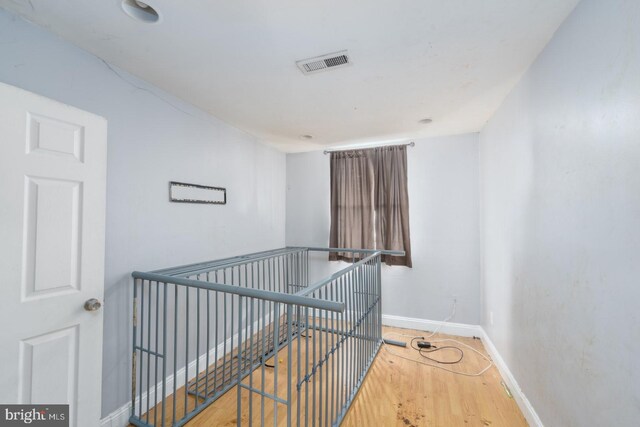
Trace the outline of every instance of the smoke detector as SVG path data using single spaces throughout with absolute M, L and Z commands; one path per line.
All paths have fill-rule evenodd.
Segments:
M 301 70 L 303 74 L 312 74 L 323 71 L 342 67 L 350 65 L 352 63 L 347 51 L 342 51 L 297 61 L 296 62 L 297 67 Z

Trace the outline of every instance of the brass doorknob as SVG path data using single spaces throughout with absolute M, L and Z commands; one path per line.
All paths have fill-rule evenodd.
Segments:
M 101 304 L 100 301 L 94 298 L 90 298 L 92 299 L 87 300 L 84 305 L 84 309 L 87 311 L 95 311 L 101 308 Z

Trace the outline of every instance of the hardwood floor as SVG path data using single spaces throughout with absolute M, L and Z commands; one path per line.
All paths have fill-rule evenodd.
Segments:
M 480 377 L 471 377 L 454 374 L 403 359 L 387 351 L 383 345 L 375 359 L 361 388 L 343 421 L 342 426 L 354 427 L 369 426 L 431 426 L 440 427 L 471 426 L 511 427 L 528 426 L 514 399 L 509 397 L 501 383 L 501 378 L 496 368 L 492 367 Z M 185 425 L 189 427 L 220 426 L 231 426 L 237 424 L 236 414 L 237 388 L 234 387 Z M 447 365 L 450 369 L 468 372 L 478 372 L 488 363 L 472 351 L 466 350 L 461 364 Z M 249 392 L 245 390 L 241 392 L 243 404 L 242 425 L 248 425 L 250 405 L 252 409 L 253 425 L 260 425 L 260 398 L 254 396 L 249 406 Z M 192 396 L 184 397 L 184 390 L 180 388 L 177 392 L 176 412 L 182 414 L 185 403 L 191 410 L 195 402 Z M 438 334 L 431 339 L 454 338 L 486 354 L 480 340 Z M 267 398 L 264 413 L 265 425 L 274 425 L 274 403 Z M 392 346 L 391 351 L 410 358 L 421 359 L 415 350 Z M 279 378 L 286 379 L 286 350 L 278 354 Z M 382 333 L 395 332 L 413 335 L 425 335 L 424 332 L 385 327 Z M 278 404 L 278 426 L 285 425 L 286 405 Z M 171 426 L 172 397 L 167 400 L 166 424 Z M 261 368 L 253 372 L 254 385 L 262 380 Z M 265 383 L 270 384 L 273 379 L 272 370 L 265 369 Z M 440 359 L 455 358 L 455 353 L 442 353 Z M 280 397 L 286 388 L 282 380 L 278 390 Z M 400 340 L 409 342 L 406 337 L 391 337 Z M 150 413 L 150 421 L 154 420 L 153 408 Z M 294 410 L 293 425 L 297 422 Z M 277 362 L 274 357 L 269 363 Z
M 400 358 L 386 351 L 384 346 L 380 351 L 344 421 L 341 426 L 426 426 L 445 427 L 468 426 L 514 427 L 528 425 L 514 399 L 509 397 L 501 383 L 502 379 L 494 365 L 480 377 L 470 377 L 457 375 Z M 452 365 L 452 369 L 470 372 L 478 372 L 486 365 L 486 361 L 471 351 L 465 351 L 463 361 L 458 365 Z M 480 340 L 438 334 L 431 339 L 453 338 L 487 354 Z M 416 351 L 408 348 L 391 347 L 393 351 L 411 358 L 416 358 Z M 424 332 L 384 327 L 383 332 L 393 331 L 414 335 L 424 335 Z M 406 341 L 402 336 L 393 338 Z

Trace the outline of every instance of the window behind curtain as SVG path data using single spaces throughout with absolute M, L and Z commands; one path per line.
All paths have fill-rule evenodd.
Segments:
M 407 185 L 407 163 L 406 146 L 389 146 L 368 149 L 331 152 L 331 220 L 330 247 L 373 249 L 404 250 L 407 256 L 383 256 L 383 261 L 390 265 L 403 265 L 411 267 L 411 257 L 409 227 L 409 209 Z M 353 254 L 348 253 L 330 253 L 329 259 L 352 261 Z

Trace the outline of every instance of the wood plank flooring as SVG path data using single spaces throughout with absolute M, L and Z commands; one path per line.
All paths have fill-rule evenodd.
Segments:
M 368 426 L 425 426 L 446 427 L 467 426 L 516 427 L 528 425 L 515 401 L 507 395 L 501 383 L 502 379 L 495 365 L 479 377 L 470 377 L 457 375 L 400 358 L 386 351 L 384 346 L 380 351 L 363 385 L 342 424 L 343 427 Z M 478 372 L 486 365 L 486 361 L 471 351 L 465 351 L 463 361 L 458 365 L 452 365 L 451 369 L 469 372 Z M 480 340 L 438 334 L 431 339 L 453 338 L 487 354 Z M 391 347 L 392 351 L 416 359 L 416 351 L 408 348 Z M 384 327 L 383 333 L 392 331 L 413 335 L 424 335 L 424 332 Z M 398 340 L 409 341 L 403 337 L 390 337 Z
M 383 347 L 373 363 L 361 388 L 343 421 L 342 426 L 354 427 L 369 426 L 429 426 L 442 427 L 469 426 L 511 427 L 528 426 L 514 399 L 509 397 L 502 385 L 498 370 L 494 366 L 479 377 L 457 375 L 407 360 L 390 353 Z M 236 425 L 237 387 L 234 387 L 185 425 L 189 427 L 224 426 Z M 241 393 L 243 406 L 242 425 L 249 425 L 249 407 L 254 426 L 259 426 L 262 418 L 260 407 L 260 397 L 254 395 L 249 406 L 249 392 L 243 389 Z M 468 349 L 461 364 L 447 366 L 452 369 L 467 372 L 476 372 L 486 366 L 486 361 Z M 274 424 L 274 411 L 277 406 L 277 426 L 285 426 L 286 406 L 266 399 L 264 417 L 266 427 Z M 287 354 L 286 348 L 268 362 L 278 364 L 278 393 L 282 398 L 285 394 Z M 185 400 L 184 390 L 180 388 L 177 392 L 176 410 L 179 415 L 183 413 L 185 403 L 191 411 L 195 404 L 195 399 L 189 394 Z M 438 334 L 431 339 L 454 338 L 486 354 L 480 340 Z M 392 346 L 391 351 L 410 358 L 421 359 L 415 350 Z M 425 335 L 424 332 L 385 327 L 382 333 L 395 332 L 413 335 Z M 167 425 L 171 425 L 173 400 L 170 396 L 165 405 Z M 264 369 L 264 380 L 268 387 L 273 385 L 273 369 Z M 262 371 L 259 367 L 252 375 L 254 384 L 260 384 L 262 380 Z M 155 416 L 153 408 L 149 414 L 151 422 L 155 419 L 159 426 L 160 415 Z M 437 356 L 444 359 L 456 358 L 454 353 L 444 353 Z M 407 337 L 390 337 L 409 342 Z M 295 409 L 292 424 L 296 424 Z M 295 340 L 292 354 L 296 354 Z

